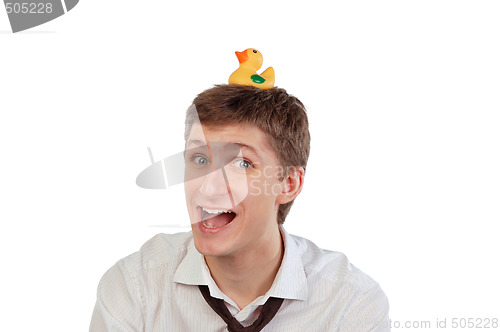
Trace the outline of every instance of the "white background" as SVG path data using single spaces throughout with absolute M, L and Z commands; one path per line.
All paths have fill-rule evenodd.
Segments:
M 0 331 L 87 331 L 100 276 L 119 259 L 132 253 L 157 232 L 188 231 L 171 225 L 189 225 L 181 185 L 165 191 L 145 190 L 135 186 L 135 176 L 151 163 L 146 148 L 150 146 L 157 160 L 182 150 L 184 113 L 197 93 L 218 83 L 224 83 L 238 64 L 234 51 L 254 47 L 264 53 L 264 68 L 275 67 L 276 83 L 301 99 L 308 108 L 312 146 L 305 187 L 284 225 L 290 233 L 309 238 L 323 248 L 345 252 L 352 262 L 379 282 L 390 299 L 392 321 L 431 321 L 434 331 L 436 320 L 446 318 L 449 331 L 452 318 L 500 318 L 499 266 L 500 138 L 500 5 L 495 1 L 353 1 L 329 4 L 325 2 L 263 1 L 98 1 L 82 0 L 71 12 L 47 24 L 12 35 L 5 10 L 0 10 L 0 313 Z

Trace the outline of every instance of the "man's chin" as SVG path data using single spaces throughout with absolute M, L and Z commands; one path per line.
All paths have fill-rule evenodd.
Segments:
M 218 245 L 214 243 L 207 243 L 207 241 L 201 240 L 196 238 L 196 235 L 194 238 L 194 245 L 198 252 L 204 256 L 211 257 L 222 257 L 227 255 L 227 248 L 221 248 L 220 244 Z

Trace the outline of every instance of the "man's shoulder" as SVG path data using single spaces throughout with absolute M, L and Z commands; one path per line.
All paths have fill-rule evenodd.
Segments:
M 188 233 L 167 234 L 158 234 L 149 240 L 136 252 L 121 259 L 108 270 L 104 274 L 99 283 L 97 294 L 97 302 L 93 320 L 94 325 L 104 324 L 103 318 L 112 321 L 118 318 L 128 326 L 136 326 L 142 322 L 147 311 L 147 301 L 152 299 L 156 296 L 161 296 L 162 283 L 172 277 L 173 273 L 191 245 L 192 235 Z M 153 294 L 146 292 L 153 289 Z
M 336 330 L 340 327 L 346 331 L 389 331 L 389 303 L 386 295 L 378 283 L 368 275 L 351 263 L 345 254 L 340 252 L 322 249 L 309 240 L 296 236 L 291 237 L 299 251 L 310 292 L 309 298 L 314 300 L 317 305 L 322 308 L 322 312 L 329 312 L 332 318 L 329 327 Z M 325 308 L 324 303 L 330 303 L 329 307 Z
M 290 235 L 300 253 L 304 270 L 309 279 L 317 281 L 321 281 L 332 284 L 348 286 L 356 288 L 360 290 L 368 290 L 379 285 L 378 283 L 365 273 L 350 262 L 348 258 L 344 253 L 320 248 L 312 241 L 302 237 L 294 235 Z

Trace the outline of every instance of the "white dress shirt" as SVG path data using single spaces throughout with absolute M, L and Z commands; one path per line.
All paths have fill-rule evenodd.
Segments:
M 97 298 L 90 327 L 91 332 L 111 331 L 116 332 L 146 331 L 163 332 L 218 332 L 227 331 L 225 321 L 206 303 L 197 285 L 208 285 L 211 296 L 224 300 L 230 312 L 244 326 L 250 326 L 258 316 L 262 306 L 270 296 L 285 299 L 277 314 L 262 331 L 311 332 L 342 331 L 390 331 L 388 312 L 389 308 L 387 298 L 377 283 L 350 263 L 344 254 L 320 249 L 309 240 L 289 234 L 280 226 L 285 248 L 282 263 L 271 287 L 266 294 L 257 298 L 242 310 L 220 290 L 212 278 L 203 256 L 195 249 L 192 233 L 158 234 L 144 244 L 139 251 L 120 260 L 103 275 L 98 287 Z

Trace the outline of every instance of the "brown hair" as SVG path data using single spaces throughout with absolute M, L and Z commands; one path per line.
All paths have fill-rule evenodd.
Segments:
M 287 93 L 284 89 L 275 87 L 271 89 L 265 90 L 250 86 L 238 85 L 217 85 L 200 93 L 193 101 L 194 107 L 189 108 L 186 115 L 185 138 L 187 142 L 193 123 L 199 118 L 200 123 L 207 126 L 221 126 L 237 124 L 243 124 L 254 125 L 266 133 L 271 146 L 275 152 L 281 165 L 285 169 L 295 166 L 302 166 L 305 170 L 310 150 L 310 136 L 308 128 L 308 121 L 304 105 L 299 99 Z M 282 225 L 294 201 L 284 204 L 280 205 L 277 217 L 278 222 Z

